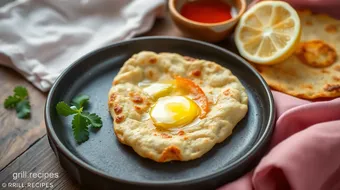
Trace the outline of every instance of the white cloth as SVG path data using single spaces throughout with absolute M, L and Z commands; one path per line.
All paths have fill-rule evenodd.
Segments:
M 82 56 L 98 48 L 114 42 L 130 38 L 138 34 L 145 32 L 151 28 L 157 14 L 164 4 L 164 0 L 17 0 L 6 5 L 0 8 L 0 64 L 13 68 L 24 76 L 38 88 L 43 91 L 48 91 L 61 72 L 72 63 Z

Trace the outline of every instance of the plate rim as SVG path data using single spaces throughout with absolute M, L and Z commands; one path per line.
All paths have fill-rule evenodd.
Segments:
M 54 144 L 67 158 L 78 166 L 104 178 L 122 183 L 134 185 L 149 186 L 170 185 L 187 185 L 194 184 L 199 182 L 211 180 L 222 175 L 223 175 L 229 171 L 234 169 L 240 165 L 247 163 L 247 158 L 252 157 L 271 140 L 267 138 L 272 134 L 274 128 L 276 111 L 273 96 L 269 87 L 263 78 L 246 60 L 234 53 L 226 49 L 210 43 L 187 38 L 167 36 L 149 36 L 147 37 L 138 37 L 110 44 L 96 49 L 84 55 L 72 63 L 59 75 L 49 91 L 46 101 L 44 111 L 44 119 L 46 124 L 47 134 L 50 139 L 54 142 Z M 225 167 L 209 175 L 199 177 L 189 180 L 186 179 L 182 180 L 162 181 L 153 181 L 149 182 L 135 181 L 114 177 L 99 169 L 87 163 L 76 156 L 62 143 L 56 134 L 52 126 L 51 117 L 49 111 L 51 108 L 51 101 L 58 85 L 64 77 L 71 69 L 85 60 L 101 51 L 126 44 L 132 43 L 136 41 L 143 41 L 146 40 L 172 40 L 183 41 L 203 45 L 220 51 L 236 59 L 250 69 L 259 79 L 265 90 L 267 97 L 269 97 L 269 119 L 262 135 L 250 150 L 239 158 L 234 160 L 228 167 Z

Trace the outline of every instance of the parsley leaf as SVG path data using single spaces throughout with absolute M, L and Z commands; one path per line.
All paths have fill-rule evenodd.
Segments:
M 59 115 L 66 116 L 75 115 L 73 116 L 72 125 L 73 135 L 77 143 L 82 143 L 88 140 L 89 138 L 89 127 L 97 128 L 101 128 L 102 126 L 102 121 L 100 117 L 96 114 L 94 113 L 90 113 L 86 111 L 83 111 L 85 105 L 88 101 L 90 97 L 86 95 L 79 95 L 72 99 L 72 106 L 70 107 L 69 105 L 62 101 L 57 104 L 56 107 L 57 112 Z
M 93 113 L 90 114 L 89 112 L 84 112 L 83 111 L 82 116 L 86 118 L 89 123 L 90 123 L 91 127 L 97 128 L 101 128 L 102 126 L 102 121 L 101 119 L 97 114 Z
M 72 105 L 76 106 L 78 109 L 79 109 L 85 105 L 89 99 L 90 97 L 87 95 L 79 95 L 72 99 Z
M 23 118 L 28 118 L 30 115 L 30 109 L 31 107 L 28 98 L 28 92 L 26 88 L 22 86 L 18 86 L 13 90 L 14 94 L 15 95 L 7 97 L 5 101 L 4 102 L 4 106 L 6 109 L 11 108 L 15 108 L 17 113 L 17 117 L 22 119 Z
M 85 117 L 84 118 L 81 114 L 77 114 L 73 117 L 72 124 L 72 128 L 74 137 L 77 142 L 80 143 L 87 141 L 89 138 L 88 124 Z
M 78 111 L 73 109 L 68 105 L 65 102 L 61 101 L 63 102 L 59 102 L 56 107 L 57 112 L 59 115 L 66 116 L 72 115 L 78 113 Z

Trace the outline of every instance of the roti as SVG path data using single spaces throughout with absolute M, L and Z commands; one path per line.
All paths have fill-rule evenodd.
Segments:
M 340 21 L 323 14 L 313 14 L 309 11 L 300 11 L 299 14 L 301 22 L 302 28 L 301 43 L 294 54 L 286 60 L 280 63 L 270 66 L 254 65 L 256 68 L 264 78 L 271 88 L 300 98 L 310 99 L 340 97 Z
M 109 94 L 109 100 L 108 104 L 111 115 L 114 120 L 114 131 L 118 140 L 122 143 L 130 146 L 141 156 L 159 162 L 166 162 L 174 160 L 185 161 L 198 158 L 210 150 L 215 144 L 223 141 L 232 134 L 232 130 L 247 112 L 247 105 L 248 99 L 245 89 L 236 77 L 227 69 L 213 62 L 189 57 L 173 53 L 158 53 L 145 51 L 134 55 L 126 61 L 118 74 L 114 79 Z

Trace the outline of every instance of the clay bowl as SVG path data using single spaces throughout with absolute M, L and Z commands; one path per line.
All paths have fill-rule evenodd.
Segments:
M 214 23 L 203 23 L 194 21 L 186 18 L 179 13 L 183 5 L 188 2 L 192 2 L 192 0 L 169 0 L 168 3 L 170 14 L 173 21 L 180 30 L 187 36 L 196 39 L 204 41 L 212 42 L 216 42 L 220 41 L 224 39 L 229 35 L 230 35 L 238 21 L 241 15 L 245 12 L 247 4 L 246 5 L 246 0 L 223 0 L 234 8 L 232 8 L 232 12 L 231 10 L 233 18 L 222 22 Z M 212 0 L 207 0 L 210 1 Z

